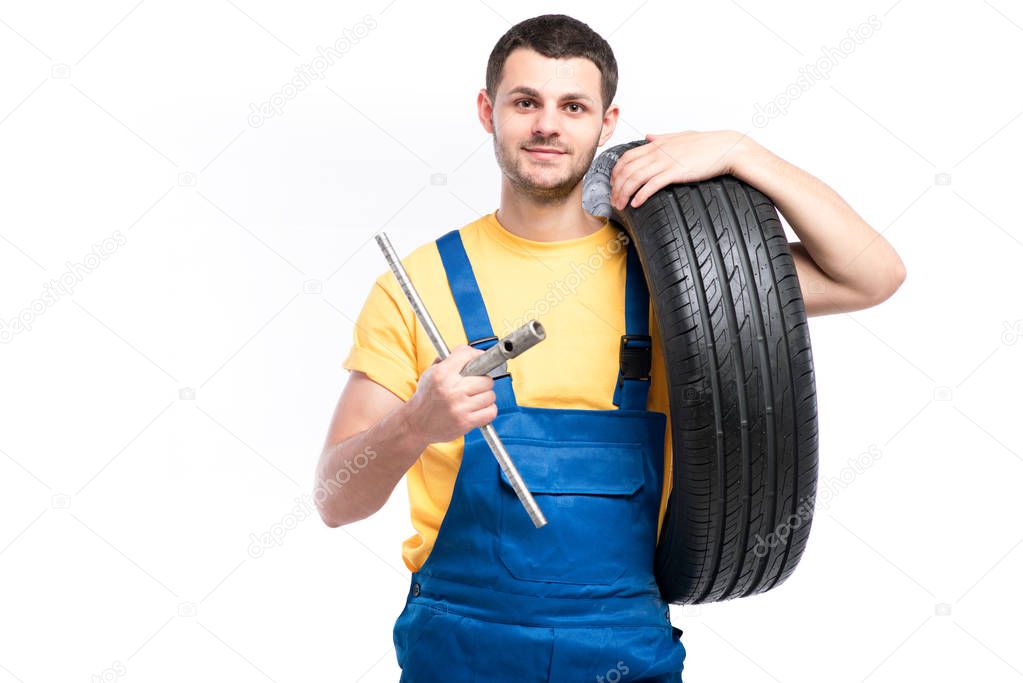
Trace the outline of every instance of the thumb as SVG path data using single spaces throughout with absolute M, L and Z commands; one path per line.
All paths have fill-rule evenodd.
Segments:
M 461 344 L 452 349 L 450 355 L 455 356 L 464 357 L 468 360 L 477 355 L 483 353 L 483 351 L 472 346 L 466 343 L 467 344 Z

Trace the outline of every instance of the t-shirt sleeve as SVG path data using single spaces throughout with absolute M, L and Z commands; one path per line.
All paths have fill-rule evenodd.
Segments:
M 407 402 L 414 393 L 419 379 L 414 340 L 414 313 L 406 300 L 402 299 L 400 303 L 396 295 L 397 284 L 389 270 L 377 278 L 367 297 L 353 329 L 353 345 L 343 363 L 344 369 L 362 371 L 371 379 Z

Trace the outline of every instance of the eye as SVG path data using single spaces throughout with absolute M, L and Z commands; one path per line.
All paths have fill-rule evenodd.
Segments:
M 523 102 L 532 102 L 532 100 L 530 99 L 522 99 L 520 100 L 519 100 L 515 103 L 517 107 L 517 105 L 522 103 Z
M 574 113 L 579 113 L 585 111 L 585 107 L 577 103 L 569 103 L 569 104 L 565 106 L 571 106 L 578 107 L 577 111 Z

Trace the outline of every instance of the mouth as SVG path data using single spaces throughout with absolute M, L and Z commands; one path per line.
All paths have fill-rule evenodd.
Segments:
M 551 148 L 535 147 L 537 148 L 524 148 L 533 158 L 540 159 L 556 159 L 565 154 L 565 152 Z

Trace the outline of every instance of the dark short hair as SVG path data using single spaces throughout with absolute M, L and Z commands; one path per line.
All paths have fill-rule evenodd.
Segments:
M 506 59 L 513 50 L 520 47 L 529 48 L 548 58 L 584 57 L 595 63 L 601 73 L 601 95 L 604 112 L 610 106 L 617 88 L 618 74 L 617 65 L 611 46 L 585 23 L 563 14 L 547 14 L 524 20 L 510 28 L 496 43 L 489 57 L 486 73 L 486 90 L 493 103 Z

